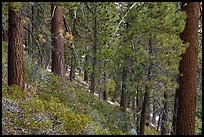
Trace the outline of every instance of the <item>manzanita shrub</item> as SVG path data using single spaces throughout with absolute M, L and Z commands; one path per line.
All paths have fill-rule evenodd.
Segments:
M 13 105 L 9 106 L 5 103 L 3 107 L 3 115 L 2 119 L 7 119 L 7 123 L 2 127 L 5 128 L 9 126 L 21 129 L 21 133 L 19 134 L 83 134 L 85 125 L 90 123 L 92 122 L 91 118 L 82 114 L 79 114 L 75 113 L 67 108 L 61 103 L 60 103 L 59 99 L 50 95 L 48 100 L 42 99 L 39 98 L 37 94 L 31 97 L 30 98 L 27 90 L 27 92 L 23 91 L 19 88 L 14 86 L 6 88 L 3 88 L 3 100 L 9 100 L 12 104 Z M 12 110 L 14 109 L 12 106 L 16 105 L 16 111 Z

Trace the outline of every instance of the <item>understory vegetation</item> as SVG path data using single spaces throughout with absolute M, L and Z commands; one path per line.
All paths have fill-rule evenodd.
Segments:
M 86 88 L 82 88 L 78 85 L 74 83 L 67 82 L 59 77 L 55 76 L 51 73 L 46 76 L 47 81 L 42 80 L 40 83 L 31 85 L 26 91 L 22 91 L 21 89 L 16 86 L 8 87 L 7 86 L 3 87 L 3 96 L 2 101 L 3 105 L 2 114 L 2 122 L 3 134 L 126 134 L 131 126 L 129 119 L 129 114 L 120 112 L 119 107 L 115 107 L 108 103 L 98 99 L 95 95 L 85 92 Z

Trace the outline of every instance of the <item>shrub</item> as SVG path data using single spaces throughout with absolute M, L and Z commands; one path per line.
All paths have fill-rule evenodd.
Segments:
M 67 108 L 62 104 L 58 98 L 54 97 L 51 95 L 45 100 L 39 98 L 37 94 L 36 96 L 29 98 L 24 98 L 26 97 L 27 93 L 23 91 L 14 86 L 10 87 L 8 87 L 9 91 L 10 92 L 6 92 L 6 90 L 4 87 L 3 94 L 4 97 L 8 97 L 16 102 L 18 107 L 18 111 L 13 114 L 10 111 L 12 110 L 4 111 L 3 114 L 3 118 L 11 121 L 6 123 L 8 124 L 4 124 L 5 129 L 7 126 L 20 127 L 25 131 L 21 134 L 81 134 L 84 132 L 84 128 L 86 124 L 90 124 L 92 122 L 91 118 L 82 114 L 78 114 L 73 112 Z M 13 121 L 9 120 L 13 118 Z M 25 94 L 22 94 L 22 92 L 25 93 Z

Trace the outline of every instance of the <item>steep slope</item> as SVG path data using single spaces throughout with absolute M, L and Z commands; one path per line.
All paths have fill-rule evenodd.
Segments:
M 87 88 L 83 86 L 76 82 L 72 82 L 72 83 L 65 81 L 58 77 L 54 76 L 50 73 L 45 77 L 41 81 L 41 82 L 30 86 L 27 90 L 23 92 L 16 87 L 11 87 L 9 88 L 3 87 L 2 110 L 2 128 L 3 134 L 131 134 L 128 132 L 131 125 L 129 119 L 129 113 L 122 113 L 119 108 L 108 103 L 100 100 L 94 95 L 88 92 L 87 93 Z

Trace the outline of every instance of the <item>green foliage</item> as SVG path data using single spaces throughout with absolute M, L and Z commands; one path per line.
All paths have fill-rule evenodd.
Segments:
M 7 72 L 8 74 L 7 70 L 8 56 L 8 43 L 4 41 L 2 41 L 2 85 L 7 85 L 7 74 L 8 76 Z
M 154 78 L 154 82 L 151 82 L 151 87 L 156 87 L 152 89 L 159 89 L 158 93 L 166 91 L 170 92 L 174 92 L 178 85 L 175 80 L 175 77 L 179 74 L 178 70 L 180 58 L 180 55 L 184 53 L 187 47 L 188 46 L 183 44 L 182 40 L 180 40 L 179 35 L 184 29 L 186 16 L 184 12 L 175 12 L 175 3 L 164 2 L 162 3 L 157 2 L 153 3 L 145 3 L 139 4 L 132 10 L 132 14 L 128 14 L 127 20 L 130 19 L 129 22 L 133 24 L 128 34 L 129 38 L 133 39 L 135 47 L 134 53 L 133 57 L 137 56 L 135 60 L 137 64 L 134 66 L 136 70 L 140 69 L 144 73 L 139 73 L 140 75 L 139 77 L 143 77 L 142 75 L 146 75 L 145 70 L 147 73 L 148 69 L 147 69 L 151 64 L 151 72 Z M 153 47 L 150 48 L 150 42 Z M 138 14 L 133 14 L 135 12 Z M 162 85 L 161 87 L 157 85 Z M 151 53 L 148 52 L 151 50 Z M 139 65 L 142 64 L 142 66 Z
M 196 130 L 195 131 L 197 135 L 202 135 L 202 107 L 200 103 L 201 103 L 199 100 L 196 110 Z
M 22 2 L 9 2 L 9 5 L 12 9 L 13 10 L 17 12 L 19 11 L 22 5 Z
M 7 19 L 9 18 L 7 16 L 4 15 L 8 15 L 8 8 L 9 2 L 2 2 L 2 16 L 3 18 L 1 19 Z M 8 18 L 4 18 L 6 17 L 7 17 Z
M 187 47 L 179 37 L 179 34 L 184 30 L 186 17 L 185 12 L 178 11 L 175 2 L 141 2 L 136 4 L 125 17 L 124 16 L 128 9 L 133 3 L 122 2 L 116 7 L 116 3 L 110 2 L 85 3 L 81 2 L 57 2 L 58 6 L 62 6 L 65 17 L 73 33 L 78 33 L 74 39 L 75 49 L 78 55 L 80 67 L 89 74 L 93 73 L 92 66 L 92 60 L 95 55 L 97 60 L 96 69 L 96 82 L 103 78 L 105 72 L 107 81 L 101 84 L 96 83 L 97 87 L 108 92 L 108 97 L 113 98 L 116 83 L 121 83 L 122 78 L 121 70 L 128 67 L 130 71 L 126 82 L 127 92 L 127 96 L 134 98 L 137 92 L 142 96 L 145 91 L 147 86 L 151 88 L 151 96 L 161 104 L 164 98 L 159 98 L 165 92 L 170 95 L 178 88 L 178 84 L 176 80 L 178 73 L 179 62 L 181 58 L 180 55 L 184 53 Z M 3 119 L 10 121 L 2 126 L 4 132 L 11 134 L 109 134 L 128 134 L 128 128 L 131 122 L 129 112 L 123 114 L 118 107 L 114 107 L 108 103 L 98 99 L 95 95 L 87 93 L 86 87 L 80 86 L 74 82 L 70 83 L 44 69 L 42 65 L 38 62 L 39 58 L 39 51 L 50 54 L 52 47 L 51 34 L 50 30 L 51 22 L 50 2 L 33 2 L 27 3 L 13 2 L 3 2 L 2 26 L 7 29 L 8 11 L 9 4 L 15 12 L 22 8 L 24 12 L 25 16 L 22 21 L 26 26 L 31 20 L 35 26 L 32 34 L 36 37 L 41 33 L 46 40 L 46 43 L 38 48 L 32 41 L 32 45 L 26 46 L 24 62 L 25 81 L 28 88 L 24 91 L 15 86 L 7 87 L 7 52 L 8 44 L 2 41 L 2 70 L 3 74 L 2 79 L 2 87 L 3 99 L 9 100 L 18 106 L 19 111 L 14 113 L 9 110 L 3 109 Z M 196 134 L 202 134 L 201 125 L 202 113 L 199 102 L 196 114 Z M 69 48 L 70 44 L 66 43 L 65 50 L 65 64 L 70 64 L 73 59 L 73 54 Z M 94 15 L 96 15 L 96 28 L 97 36 L 96 40 L 97 54 L 93 54 L 94 34 Z M 202 44 L 201 35 L 199 35 L 199 67 L 202 63 Z M 159 133 L 155 130 L 147 127 L 144 134 L 151 134 L 158 135 Z M 124 21 L 120 25 L 116 35 L 112 37 L 121 20 L 124 17 Z M 32 13 L 31 6 L 34 6 L 36 17 L 32 20 Z M 16 130 L 17 126 L 23 129 L 17 133 L 10 132 L 9 130 Z M 82 55 L 89 55 L 88 63 L 83 60 Z M 26 44 L 28 40 L 27 30 L 25 31 L 24 39 Z M 148 70 L 151 69 L 151 80 L 147 79 Z M 117 89 L 117 102 L 120 98 L 120 89 Z M 76 21 L 74 25 L 74 17 L 76 17 Z M 128 27 L 124 23 L 128 22 Z
M 115 88 L 116 85 L 114 80 L 112 79 L 108 79 L 106 83 L 103 85 L 101 86 L 104 86 L 105 89 L 103 90 L 107 91 L 107 93 L 111 96 L 109 97 L 113 97 L 114 92 Z
M 25 69 L 24 70 L 25 80 L 28 85 L 37 84 L 41 82 L 47 81 L 46 80 L 46 78 L 50 76 L 48 75 L 52 75 L 51 72 L 48 71 L 44 69 L 44 66 L 37 61 L 39 60 L 34 58 L 32 59 L 30 58 L 27 51 L 25 51 L 24 54 L 24 66 L 27 66 L 23 68 Z
M 151 129 L 153 128 L 146 127 L 145 130 L 145 135 L 160 135 L 159 131 L 155 130 L 157 129 Z
M 3 113 L 4 118 L 13 118 L 15 122 L 8 123 L 10 124 L 15 127 L 15 126 L 19 126 L 24 129 L 26 130 L 25 134 L 47 134 L 51 129 L 53 133 L 61 134 L 83 134 L 84 130 L 84 126 L 86 126 L 86 124 L 90 124 L 92 121 L 89 117 L 82 114 L 79 114 L 75 113 L 67 108 L 61 103 L 60 103 L 59 99 L 50 95 L 48 100 L 44 100 L 40 98 L 37 96 L 30 98 L 28 98 L 20 99 L 21 95 L 23 97 L 27 95 L 17 88 L 13 87 L 9 88 L 9 93 L 5 88 L 3 91 L 3 96 L 13 100 L 17 102 L 18 106 L 18 110 L 19 110 L 23 113 L 18 113 L 14 115 L 7 111 Z M 56 125 L 57 121 L 60 125 Z M 59 126 L 56 128 L 54 127 Z
M 111 124 L 107 124 L 106 127 L 107 127 L 109 131 L 107 133 L 103 133 L 99 132 L 99 135 L 105 135 L 103 134 L 108 135 L 124 135 L 124 132 L 123 131 L 116 128 Z
M 120 109 L 118 108 L 114 108 L 109 104 L 107 102 L 103 102 L 100 100 L 94 95 L 90 94 L 85 90 L 81 90 L 82 87 L 80 87 L 74 83 L 70 83 L 64 82 L 61 78 L 54 76 L 51 75 L 49 79 L 47 80 L 49 81 L 44 88 L 41 89 L 41 92 L 39 92 L 39 96 L 40 98 L 49 99 L 51 95 L 58 98 L 62 103 L 73 111 L 77 113 L 81 113 L 90 116 L 94 122 L 96 122 L 102 126 L 102 127 L 106 127 L 104 123 L 108 123 L 110 124 L 120 118 L 122 114 L 123 113 L 119 113 Z M 115 126 L 124 131 L 125 129 L 123 125 L 119 123 L 118 122 Z M 112 85 L 113 86 L 114 86 L 114 82 L 113 84 L 110 80 L 109 85 L 110 83 L 110 90 Z M 123 118 L 124 119 L 121 118 L 121 123 L 125 121 L 127 121 L 127 119 Z M 96 133 L 102 129 L 98 129 L 94 134 L 98 134 Z
M 24 91 L 18 86 L 9 86 L 5 87 L 2 87 L 2 92 L 3 96 L 4 96 L 13 100 L 17 101 L 22 100 L 26 100 L 24 99 L 28 98 L 29 93 Z
M 2 66 L 3 64 L 2 68 L 4 65 L 7 65 L 8 51 L 8 43 L 4 41 L 2 41 Z
M 198 135 L 202 135 L 202 117 L 201 119 L 196 117 L 196 125 L 195 134 Z
M 5 129 L 8 133 L 7 128 L 11 125 L 14 129 L 18 126 L 23 130 L 18 134 L 123 134 L 127 130 L 126 128 L 128 124 L 127 119 L 128 121 L 127 115 L 123 115 L 123 113 L 121 113 L 119 108 L 113 108 L 108 102 L 103 102 L 93 95 L 85 91 L 81 91 L 81 87 L 73 83 L 68 83 L 59 77 L 52 74 L 47 76 L 46 80 L 40 82 L 33 85 L 25 91 L 23 91 L 19 88 L 15 86 L 9 87 L 8 88 L 4 87 L 3 90 L 3 97 L 8 99 L 16 103 L 18 112 L 13 113 L 16 115 L 8 115 L 11 117 L 7 117 L 7 113 L 11 112 L 4 108 L 3 117 L 5 119 L 14 119 L 15 122 L 10 122 L 4 126 L 4 131 Z M 126 125 L 120 124 L 125 121 Z M 118 121 L 114 125 L 114 121 Z
M 198 66 L 202 66 L 202 36 L 200 33 L 199 35 L 198 44 L 199 42 L 198 47 Z M 201 23 L 201 25 L 202 25 L 202 24 Z

